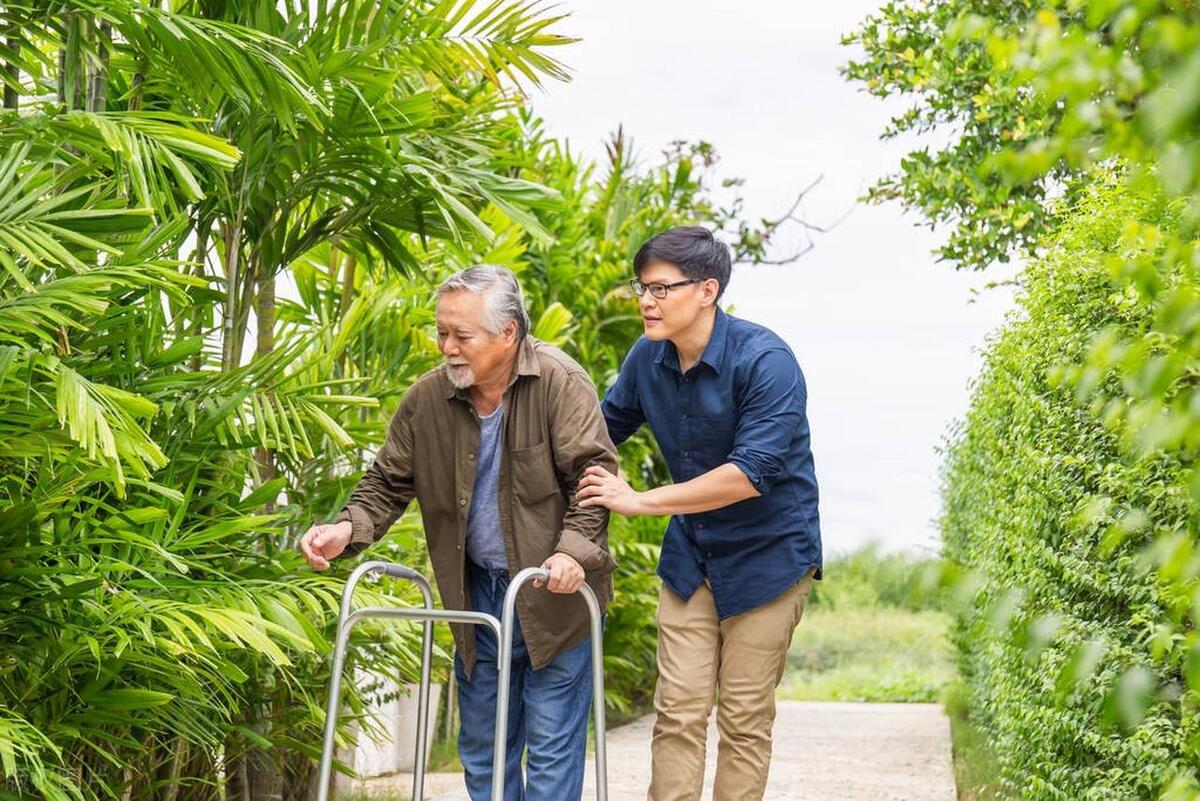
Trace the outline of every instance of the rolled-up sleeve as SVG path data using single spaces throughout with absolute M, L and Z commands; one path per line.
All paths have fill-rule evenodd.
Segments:
M 806 389 L 803 375 L 793 355 L 788 350 L 772 349 L 760 354 L 749 367 L 742 391 L 738 400 L 738 422 L 729 461 L 738 467 L 761 495 L 769 494 L 776 480 L 785 472 L 787 455 L 804 419 L 806 400 Z
M 350 521 L 352 526 L 351 540 L 343 555 L 355 555 L 383 536 L 404 511 L 415 494 L 411 408 L 403 403 L 390 422 L 385 440 L 373 463 L 356 486 L 345 506 L 341 509 L 334 522 Z
M 556 469 L 568 491 L 568 503 L 555 551 L 571 555 L 585 570 L 607 573 L 615 569 L 616 563 L 609 553 L 607 535 L 609 511 L 602 507 L 581 508 L 577 499 L 575 489 L 585 470 L 595 464 L 613 473 L 617 471 L 616 450 L 610 438 L 597 398 L 595 388 L 586 374 L 573 372 L 567 375 L 551 406 L 550 432 Z

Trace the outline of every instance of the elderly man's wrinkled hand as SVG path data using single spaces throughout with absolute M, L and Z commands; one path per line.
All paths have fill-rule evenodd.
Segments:
M 338 523 L 316 525 L 310 528 L 301 539 L 300 546 L 302 553 L 312 568 L 316 570 L 324 570 L 329 567 L 330 561 L 342 553 L 350 542 L 353 527 L 347 520 Z
M 546 585 L 551 592 L 569 594 L 578 591 L 585 579 L 585 573 L 579 562 L 569 555 L 561 552 L 553 554 L 540 566 L 550 573 L 549 580 Z M 543 582 L 535 579 L 534 586 L 540 588 Z

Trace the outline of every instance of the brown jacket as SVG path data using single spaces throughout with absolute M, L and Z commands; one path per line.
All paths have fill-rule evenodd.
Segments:
M 607 549 L 607 509 L 578 507 L 573 491 L 586 467 L 597 464 L 615 473 L 618 461 L 592 383 L 581 367 L 560 350 L 528 336 L 520 345 L 514 375 L 504 395 L 499 510 L 510 572 L 541 565 L 554 551 L 569 554 L 581 564 L 602 608 L 611 599 L 614 562 Z M 443 365 L 425 374 L 412 385 L 391 421 L 384 445 L 335 520 L 352 522 L 351 554 L 357 553 L 386 533 L 414 496 L 418 500 L 435 575 L 443 605 L 449 609 L 470 609 L 470 595 L 466 580 L 466 524 L 474 486 L 480 430 L 478 416 L 465 391 L 453 388 Z M 533 666 L 538 669 L 588 637 L 589 621 L 584 599 L 534 588 L 530 582 L 518 594 L 516 609 Z M 475 661 L 474 626 L 452 624 L 454 638 L 469 675 Z

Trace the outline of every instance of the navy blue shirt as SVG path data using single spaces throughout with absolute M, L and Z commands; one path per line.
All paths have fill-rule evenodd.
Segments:
M 794 355 L 783 340 L 764 327 L 729 316 L 718 308 L 712 335 L 698 363 L 683 374 L 673 342 L 638 339 L 601 404 L 612 440 L 618 445 L 648 422 L 676 484 L 687 481 L 728 462 L 738 466 L 761 495 L 710 512 L 672 516 L 664 537 L 658 573 L 668 587 L 686 601 L 707 576 L 718 615 L 722 619 L 757 608 L 779 596 L 815 566 L 820 579 L 822 558 L 818 510 L 818 491 L 806 415 L 806 384 Z

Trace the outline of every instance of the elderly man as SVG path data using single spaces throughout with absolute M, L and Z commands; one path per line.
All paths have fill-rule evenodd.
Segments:
M 447 362 L 415 381 L 391 421 L 384 445 L 333 524 L 313 526 L 301 540 L 307 562 L 320 571 L 339 555 L 358 552 L 384 534 L 414 497 L 419 501 L 431 559 L 443 604 L 449 609 L 473 609 L 499 616 L 509 578 L 525 567 L 540 566 L 549 571 L 548 593 L 539 586 L 523 588 L 518 598 L 511 679 L 505 792 L 506 801 L 561 801 L 581 798 L 592 683 L 588 615 L 584 600 L 573 593 L 587 580 L 602 606 L 611 598 L 613 561 L 607 549 L 607 509 L 581 509 L 572 490 L 589 466 L 616 470 L 616 458 L 594 387 L 584 370 L 563 352 L 531 337 L 520 286 L 510 271 L 487 265 L 469 268 L 451 277 L 439 288 L 436 316 L 438 344 Z M 490 799 L 498 644 L 488 629 L 454 625 L 460 715 L 459 749 L 472 801 Z M 527 749 L 526 782 L 521 779 L 522 752 Z

